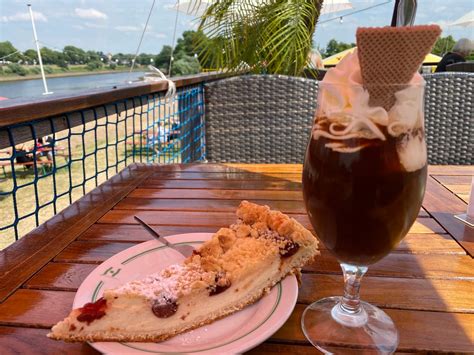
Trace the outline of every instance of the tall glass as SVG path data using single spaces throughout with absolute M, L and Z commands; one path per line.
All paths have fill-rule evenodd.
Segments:
M 423 110 L 424 83 L 399 87 L 380 87 L 382 93 L 389 93 L 389 103 L 385 100 L 385 108 L 369 106 L 369 94 L 362 86 L 349 84 L 340 85 L 319 82 L 318 108 L 306 153 L 303 172 L 303 193 L 307 212 L 318 238 L 340 263 L 344 277 L 344 295 L 340 297 L 330 297 L 315 302 L 305 309 L 302 319 L 302 328 L 309 341 L 323 352 L 337 352 L 345 345 L 364 351 L 386 353 L 394 352 L 398 345 L 398 332 L 389 316 L 378 308 L 360 300 L 359 293 L 361 279 L 370 265 L 385 257 L 406 235 L 418 215 L 424 194 L 427 174 L 427 164 Z

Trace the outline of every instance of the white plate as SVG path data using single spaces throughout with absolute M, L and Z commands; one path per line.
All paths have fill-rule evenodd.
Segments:
M 158 343 L 132 343 L 102 342 L 90 343 L 93 347 L 102 352 L 111 354 L 164 353 L 240 353 L 248 350 L 263 342 L 281 327 L 291 314 L 297 301 L 298 287 L 295 276 L 289 276 L 273 288 L 271 292 L 256 303 L 238 312 L 210 324 L 174 337 L 166 341 Z M 142 278 L 151 273 L 157 272 L 171 264 L 179 262 L 184 258 L 181 254 L 161 244 L 157 241 L 152 240 L 135 246 L 118 253 L 101 264 L 86 278 L 79 288 L 73 303 L 74 308 L 82 307 L 86 303 L 99 299 L 105 289 L 117 287 L 131 280 Z M 191 233 L 170 236 L 166 237 L 172 244 L 186 244 L 197 246 L 213 235 L 209 233 Z

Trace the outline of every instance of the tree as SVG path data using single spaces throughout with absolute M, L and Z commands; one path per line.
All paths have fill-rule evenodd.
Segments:
M 451 50 L 456 42 L 450 34 L 449 36 L 445 37 L 439 37 L 435 44 L 433 48 L 432 53 L 437 55 L 442 56 Z
M 347 49 L 355 47 L 356 45 L 355 43 L 351 43 L 339 42 L 335 39 L 331 39 L 328 43 L 325 50 L 322 51 L 321 54 L 324 58 L 328 57 L 341 52 Z
M 159 54 L 155 57 L 154 62 L 156 67 L 160 69 L 163 69 L 167 70 L 168 68 L 169 62 L 171 57 L 172 47 L 168 45 L 164 45 L 161 50 Z
M 96 61 L 100 61 L 101 59 L 101 54 L 100 56 L 99 52 L 93 51 L 89 50 L 91 51 L 87 51 L 86 54 L 85 63 L 93 62 Z
M 27 49 L 23 54 L 24 57 L 26 61 L 30 64 L 38 63 L 38 60 L 37 51 L 33 49 Z
M 136 63 L 140 64 L 141 65 L 149 65 L 154 63 L 154 55 L 150 54 L 142 53 L 138 56 L 137 55 Z
M 92 61 L 87 64 L 86 68 L 91 71 L 101 69 L 103 65 L 104 64 L 100 61 Z
M 42 47 L 40 50 L 41 55 L 43 63 L 46 64 L 58 64 L 65 59 L 62 53 L 51 49 L 46 47 Z
M 244 66 L 251 68 L 255 72 L 262 72 L 292 75 L 301 75 L 308 62 L 308 55 L 311 49 L 312 38 L 323 0 L 305 0 L 252 2 L 239 0 L 213 1 L 201 18 L 201 23 L 199 29 L 209 37 L 198 44 L 200 60 L 209 62 L 211 68 L 224 68 L 231 71 L 238 70 Z
M 3 42 L 0 42 L 0 58 L 7 56 L 9 57 L 7 57 L 2 60 L 7 61 L 15 63 L 22 59 L 22 56 L 20 52 L 19 53 L 15 53 L 17 50 L 12 44 L 11 42 L 7 41 Z
M 131 54 L 127 54 L 120 53 L 113 55 L 111 59 L 113 60 L 112 61 L 120 65 L 130 65 L 133 58 L 133 55 Z
M 187 31 L 183 32 L 182 38 L 178 38 L 175 50 L 175 58 L 180 58 L 184 55 L 191 57 L 198 56 L 199 60 L 200 66 L 204 68 L 212 68 L 212 63 L 216 61 L 215 54 L 210 54 L 206 57 L 199 57 L 199 53 L 205 48 L 213 47 L 210 39 L 205 35 L 203 31 L 197 30 L 199 31 Z
M 195 57 L 184 55 L 182 57 L 173 62 L 171 73 L 172 72 L 171 76 L 182 75 L 186 75 L 195 74 L 200 72 L 200 65 L 198 61 Z
M 83 64 L 87 62 L 87 55 L 85 51 L 81 49 L 71 45 L 67 45 L 69 46 L 65 46 L 63 50 L 64 58 L 69 64 Z

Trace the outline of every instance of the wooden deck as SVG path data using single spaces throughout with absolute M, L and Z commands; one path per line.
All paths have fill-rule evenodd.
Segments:
M 159 166 L 133 165 L 94 190 L 13 245 L 0 253 L 0 353 L 97 353 L 89 345 L 58 342 L 46 338 L 49 328 L 69 313 L 77 289 L 86 276 L 100 263 L 118 252 L 152 238 L 132 219 L 135 214 L 149 223 L 157 226 L 162 235 L 192 232 L 213 232 L 235 220 L 234 211 L 241 199 L 263 203 L 289 214 L 309 228 L 310 224 L 305 212 L 301 192 L 301 165 L 237 165 L 191 164 Z M 382 308 L 392 317 L 400 332 L 399 352 L 473 352 L 474 333 L 474 231 L 454 218 L 453 214 L 465 212 L 474 167 L 434 166 L 429 169 L 429 178 L 423 208 L 409 234 L 391 254 L 370 268 L 362 287 L 362 298 Z M 313 354 L 315 350 L 304 337 L 300 327 L 301 314 L 307 304 L 322 297 L 341 294 L 343 282 L 340 269 L 335 259 L 321 246 L 321 256 L 305 268 L 296 308 L 287 323 L 267 341 L 250 352 L 256 354 Z

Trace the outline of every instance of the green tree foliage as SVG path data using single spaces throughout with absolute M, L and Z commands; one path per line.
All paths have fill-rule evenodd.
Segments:
M 131 65 L 132 60 L 134 56 L 131 54 L 127 54 L 119 53 L 112 56 L 112 61 L 119 65 Z
M 87 64 L 86 68 L 91 71 L 97 70 L 102 68 L 103 64 L 100 60 L 98 61 L 93 61 Z
M 155 56 L 152 54 L 140 53 L 135 62 L 141 65 L 148 65 L 152 64 L 153 66 Z
M 46 47 L 44 47 L 40 49 L 40 51 L 43 63 L 46 64 L 57 64 L 61 61 L 64 61 L 64 56 L 62 52 L 57 51 L 50 49 Z
M 23 51 L 23 56 L 26 62 L 28 62 L 28 64 L 31 64 L 38 63 L 38 60 L 37 51 L 33 49 L 29 49 L 24 52 Z
M 171 69 L 172 75 L 170 76 L 183 75 L 187 75 L 199 73 L 200 69 L 200 65 L 198 60 L 193 56 L 182 55 L 180 58 L 173 62 L 172 67 L 172 71 Z
M 87 53 L 83 50 L 74 46 L 70 45 L 66 46 L 65 46 L 63 50 L 64 58 L 69 64 L 82 64 L 87 63 Z
M 341 52 L 347 49 L 355 47 L 356 45 L 355 43 L 351 43 L 339 42 L 335 39 L 331 39 L 328 43 L 326 47 L 321 53 L 324 59 L 333 55 Z
M 3 60 L 15 63 L 21 60 L 22 56 L 20 52 L 15 54 L 14 54 L 17 50 L 12 44 L 12 43 L 8 41 L 3 41 L 5 42 L 0 42 L 0 58 L 8 55 L 9 56 Z
M 160 69 L 167 70 L 169 63 L 171 55 L 172 49 L 172 47 L 168 45 L 164 45 L 161 50 L 160 52 L 154 59 L 155 66 Z
M 456 42 L 450 34 L 449 36 L 445 37 L 439 37 L 435 44 L 433 48 L 432 53 L 438 55 L 438 56 L 442 56 L 446 53 L 452 50 L 453 47 Z
M 199 54 L 204 48 L 212 47 L 211 40 L 205 35 L 203 31 L 199 30 L 197 31 L 187 31 L 183 32 L 182 38 L 178 38 L 175 50 L 175 57 L 179 57 L 183 54 L 190 57 L 194 57 L 197 56 L 201 67 L 203 68 L 212 69 L 212 63 L 216 61 L 214 53 L 204 57 L 200 57 Z

